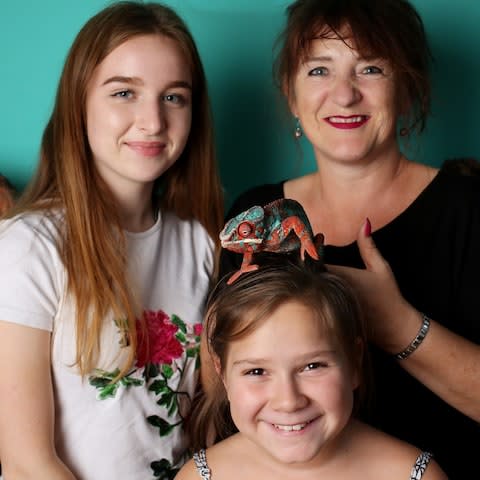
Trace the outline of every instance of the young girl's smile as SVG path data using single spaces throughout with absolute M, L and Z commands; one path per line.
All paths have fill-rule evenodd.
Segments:
M 234 342 L 229 346 L 223 376 L 230 403 L 231 415 L 239 430 L 256 446 L 260 447 L 281 463 L 302 463 L 312 461 L 334 441 L 350 419 L 353 403 L 353 391 L 357 385 L 356 375 L 351 372 L 344 356 L 322 331 L 321 322 L 310 308 L 295 302 L 289 302 L 282 305 L 252 333 Z

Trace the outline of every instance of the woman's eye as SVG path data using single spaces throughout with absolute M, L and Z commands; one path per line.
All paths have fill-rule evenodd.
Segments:
M 316 67 L 308 72 L 308 75 L 311 76 L 324 76 L 328 74 L 328 69 L 325 67 Z
M 124 98 L 130 98 L 133 96 L 133 92 L 130 90 L 122 90 L 117 92 L 116 92 L 112 95 L 113 97 Z
M 363 73 L 366 74 L 382 74 L 383 72 L 384 71 L 380 68 L 376 66 L 370 65 L 372 66 L 367 66 L 367 67 L 363 69 Z
M 262 368 L 257 368 L 249 370 L 246 373 L 246 375 L 255 376 L 260 376 L 264 374 L 265 372 L 266 371 Z

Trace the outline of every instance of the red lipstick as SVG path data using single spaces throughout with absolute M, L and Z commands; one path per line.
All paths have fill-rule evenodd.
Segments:
M 349 116 L 333 116 L 325 118 L 325 121 L 335 128 L 340 129 L 352 129 L 359 128 L 365 124 L 368 121 L 370 117 L 365 115 L 353 115 Z

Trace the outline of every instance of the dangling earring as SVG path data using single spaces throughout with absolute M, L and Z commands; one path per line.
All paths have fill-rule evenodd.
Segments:
M 401 128 L 399 134 L 400 132 L 400 136 L 404 137 L 405 136 L 408 134 L 408 129 L 406 127 L 402 127 L 404 128 Z
M 300 122 L 297 116 L 296 119 L 294 135 L 295 139 L 297 139 L 297 140 L 301 138 L 303 134 L 300 123 Z

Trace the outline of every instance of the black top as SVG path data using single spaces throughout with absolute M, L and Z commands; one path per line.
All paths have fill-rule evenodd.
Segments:
M 373 233 L 373 239 L 382 254 L 390 264 L 403 295 L 413 306 L 452 331 L 480 345 L 480 178 L 455 175 L 439 172 L 437 176 L 407 209 L 389 223 Z M 431 451 L 451 480 L 467 478 L 478 471 L 478 455 L 480 443 L 480 425 L 451 407 L 406 372 L 393 357 L 371 346 L 374 374 L 375 398 L 373 411 L 365 421 L 424 450 Z M 259 186 L 244 193 L 236 200 L 226 216 L 230 218 L 254 205 L 262 206 L 276 199 L 284 197 L 283 183 Z M 356 243 L 340 247 L 326 245 L 325 252 L 325 263 L 364 268 Z M 238 269 L 243 255 L 222 250 L 220 274 Z

